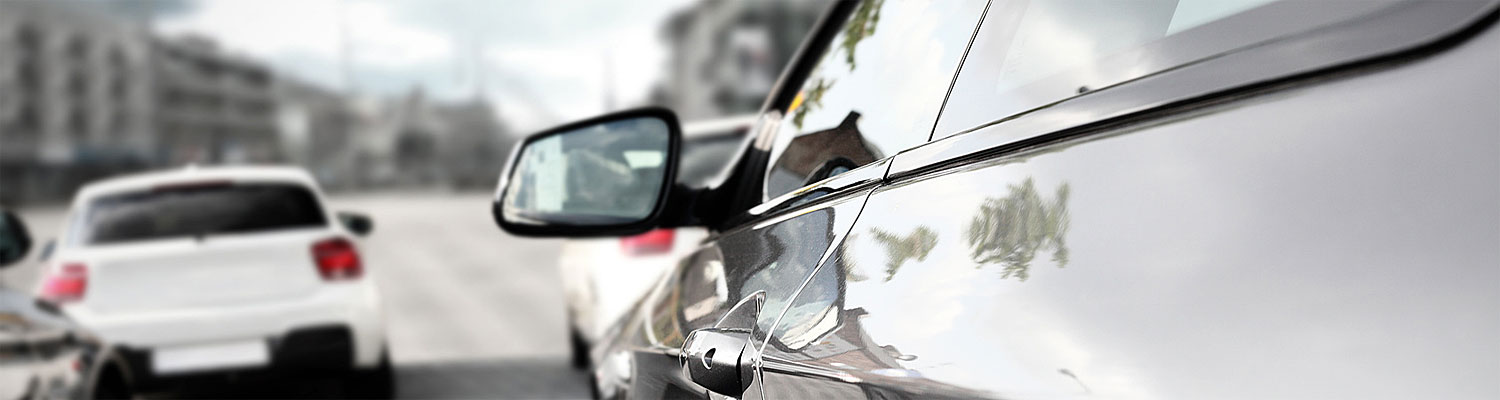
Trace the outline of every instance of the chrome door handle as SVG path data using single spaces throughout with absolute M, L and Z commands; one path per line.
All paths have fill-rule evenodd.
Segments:
M 693 382 L 714 392 L 728 396 L 739 397 L 750 385 L 754 379 L 753 364 L 755 350 L 750 344 L 750 330 L 723 328 L 706 328 L 692 331 L 685 340 L 679 357 L 683 374 Z

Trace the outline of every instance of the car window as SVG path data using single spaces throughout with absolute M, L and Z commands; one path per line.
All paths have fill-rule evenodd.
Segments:
M 719 135 L 696 138 L 685 138 L 678 173 L 677 181 L 690 187 L 702 187 L 708 184 L 709 180 L 725 169 L 730 168 L 729 161 L 734 159 L 735 153 L 740 148 L 744 134 L 738 133 L 730 135 Z
M 327 226 L 326 217 L 314 194 L 304 186 L 287 184 L 214 184 L 208 185 L 158 188 L 154 190 L 103 196 L 91 202 L 84 213 L 76 243 L 87 245 L 96 245 L 154 239 L 233 233 L 243 233 Z
M 1331 2 L 1317 1 L 1231 0 L 996 0 L 986 13 L 934 131 L 935 140 L 1086 93 L 1191 62 L 1371 12 L 1389 5 L 1390 1 Z
M 851 15 L 840 32 L 836 35 L 784 115 L 772 150 L 764 188 L 763 201 L 889 156 L 927 140 L 945 94 L 986 2 L 978 0 L 950 1 L 896 1 L 872 0 L 863 2 Z

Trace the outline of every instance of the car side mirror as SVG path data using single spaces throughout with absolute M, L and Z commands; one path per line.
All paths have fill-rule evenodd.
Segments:
M 32 245 L 32 241 L 27 227 L 19 217 L 9 210 L 5 210 L 0 218 L 0 266 L 7 266 L 24 258 Z
M 643 108 L 606 115 L 540 132 L 525 139 L 513 153 L 508 168 L 501 174 L 493 201 L 492 214 L 497 224 L 507 232 L 525 236 L 612 236 L 638 234 L 659 225 L 677 172 L 681 142 L 680 125 L 672 111 L 658 108 Z
M 373 221 L 368 215 L 361 213 L 344 211 L 336 212 L 336 216 L 339 221 L 346 229 L 359 236 L 366 236 L 372 232 L 374 227 Z
M 39 251 L 38 257 L 38 261 L 46 262 L 50 260 L 55 250 L 56 244 L 56 238 L 51 238 L 44 243 Z

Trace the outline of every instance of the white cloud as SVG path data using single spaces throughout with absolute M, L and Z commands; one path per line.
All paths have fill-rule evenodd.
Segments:
M 201 1 L 192 13 L 160 21 L 156 27 L 160 31 L 169 34 L 195 33 L 213 38 L 229 49 L 260 57 L 273 57 L 290 53 L 311 54 L 337 54 L 339 50 L 338 2 L 330 0 L 312 0 L 293 3 L 285 1 L 219 1 Z
M 386 4 L 371 2 L 348 3 L 345 7 L 351 56 L 358 65 L 367 65 L 386 68 L 399 68 L 444 61 L 453 56 L 453 33 L 406 24 L 392 19 L 390 7 Z
M 515 1 L 495 2 L 471 0 L 422 1 L 346 0 L 200 0 L 190 12 L 160 20 L 156 29 L 167 34 L 195 33 L 215 39 L 225 49 L 267 61 L 280 73 L 340 89 L 346 80 L 357 93 L 384 95 L 399 94 L 417 87 L 438 98 L 464 98 L 482 92 L 496 105 L 510 126 L 524 132 L 604 112 L 607 56 L 611 61 L 610 86 L 617 108 L 643 103 L 658 80 L 667 51 L 657 37 L 660 25 L 671 12 L 695 0 L 652 0 L 640 2 L 561 5 L 542 1 Z

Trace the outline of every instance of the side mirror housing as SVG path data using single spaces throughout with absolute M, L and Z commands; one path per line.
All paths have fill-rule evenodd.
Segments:
M 43 262 L 50 261 L 56 247 L 56 238 L 51 238 L 43 243 L 38 255 L 38 260 Z
M 344 211 L 336 212 L 336 216 L 340 223 L 349 231 L 361 237 L 369 235 L 373 231 L 374 227 L 373 221 L 368 215 L 361 213 Z
M 507 167 L 501 174 L 493 200 L 492 213 L 497 224 L 507 232 L 524 236 L 619 236 L 645 232 L 660 224 L 675 181 L 681 148 L 681 129 L 675 114 L 662 108 L 642 108 L 602 116 L 547 130 L 528 137 L 515 150 Z
M 29 231 L 23 221 L 11 211 L 5 210 L 0 217 L 0 266 L 7 266 L 23 258 L 32 246 L 32 242 Z

